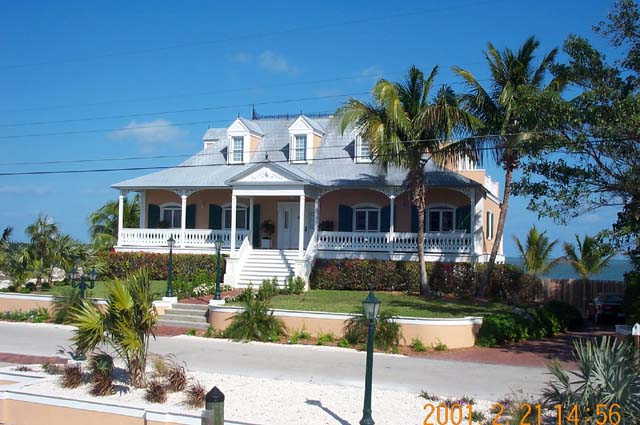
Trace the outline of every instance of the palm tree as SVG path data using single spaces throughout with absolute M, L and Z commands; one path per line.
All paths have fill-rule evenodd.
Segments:
M 527 274 L 537 279 L 549 271 L 553 266 L 559 262 L 562 258 L 551 259 L 552 250 L 559 241 L 555 240 L 550 242 L 545 232 L 539 233 L 535 225 L 529 230 L 524 246 L 518 238 L 514 236 L 517 247 L 524 261 L 524 268 Z
M 52 267 L 52 256 L 53 258 L 55 240 L 59 237 L 59 229 L 56 223 L 47 216 L 39 215 L 35 222 L 26 227 L 25 233 L 30 237 L 29 250 L 30 257 L 33 261 L 36 278 L 36 288 L 40 285 L 44 271 Z
M 101 250 L 108 250 L 117 243 L 118 227 L 118 217 L 119 205 L 118 200 L 113 200 L 106 203 L 96 211 L 89 215 L 90 235 L 95 248 Z M 135 195 L 131 200 L 125 197 L 123 205 L 123 222 L 125 227 L 134 227 L 138 225 L 140 212 L 139 195 Z
M 477 295 L 483 297 L 485 294 L 503 235 L 509 202 L 513 173 L 518 167 L 524 151 L 524 146 L 533 136 L 536 124 L 519 122 L 513 115 L 513 110 L 519 99 L 518 95 L 523 89 L 534 90 L 552 90 L 561 91 L 565 85 L 564 80 L 554 79 L 547 87 L 543 88 L 543 81 L 547 71 L 554 61 L 558 49 L 553 49 L 544 57 L 537 67 L 534 66 L 534 54 L 540 43 L 533 37 L 529 37 L 516 53 L 507 48 L 499 52 L 490 42 L 484 54 L 491 73 L 491 88 L 485 89 L 472 73 L 455 66 L 452 70 L 463 78 L 470 91 L 461 97 L 461 103 L 472 113 L 481 119 L 485 125 L 478 132 L 492 147 L 492 152 L 497 164 L 505 170 L 505 179 L 502 202 L 491 255 Z
M 609 262 L 615 254 L 615 252 L 610 244 L 603 243 L 601 239 L 597 237 L 593 237 L 585 235 L 582 241 L 577 233 L 575 236 L 576 242 L 576 246 L 568 243 L 564 243 L 564 250 L 567 257 L 570 261 L 576 273 L 580 274 L 584 280 L 588 280 L 592 275 L 597 273 L 607 266 Z
M 425 167 L 430 160 L 441 166 L 451 165 L 466 156 L 477 162 L 480 157 L 472 140 L 450 141 L 455 134 L 464 134 L 469 129 L 475 130 L 481 123 L 472 114 L 461 109 L 451 88 L 443 85 L 433 98 L 430 94 L 439 67 L 434 67 L 426 80 L 422 71 L 414 66 L 408 71 L 405 81 L 396 84 L 381 78 L 373 87 L 373 103 L 364 102 L 351 98 L 337 111 L 342 134 L 348 128 L 356 129 L 364 139 L 369 140 L 374 162 L 385 170 L 391 167 L 398 167 L 407 170 L 407 184 L 412 200 L 418 211 L 418 231 L 417 246 L 420 268 L 421 294 L 426 296 L 431 293 L 427 278 L 424 257 L 424 225 L 427 184 L 425 173 Z

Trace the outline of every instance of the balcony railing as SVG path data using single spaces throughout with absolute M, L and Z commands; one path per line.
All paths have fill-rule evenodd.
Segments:
M 384 252 L 392 250 L 396 252 L 417 252 L 417 233 L 394 233 L 392 239 L 390 233 L 346 232 L 332 232 L 323 231 L 317 233 L 317 250 L 342 251 L 357 251 Z M 424 245 L 425 252 L 446 253 L 472 253 L 472 234 L 462 232 L 429 232 L 425 234 Z
M 190 229 L 185 230 L 184 244 L 181 238 L 181 229 L 145 229 L 123 228 L 118 242 L 118 246 L 154 247 L 166 247 L 168 238 L 173 237 L 176 247 L 215 248 L 215 240 L 222 240 L 224 249 L 230 247 L 231 234 L 230 230 Z M 236 246 L 240 246 L 245 238 L 249 235 L 247 230 L 236 230 Z

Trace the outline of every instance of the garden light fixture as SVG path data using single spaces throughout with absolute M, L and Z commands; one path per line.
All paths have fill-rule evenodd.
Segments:
M 88 276 L 89 283 L 87 283 L 87 276 L 83 271 L 82 273 L 78 271 L 79 264 L 79 260 L 78 260 L 75 267 L 70 271 L 71 284 L 72 288 L 80 288 L 80 298 L 84 300 L 86 289 L 94 289 L 97 277 L 97 273 L 94 266 Z
M 365 383 L 365 391 L 363 415 L 359 425 L 375 425 L 371 415 L 372 377 L 374 340 L 375 328 L 375 321 L 378 315 L 381 302 L 376 297 L 371 286 L 367 298 L 362 302 L 365 318 L 369 321 L 368 326 L 367 349 Z

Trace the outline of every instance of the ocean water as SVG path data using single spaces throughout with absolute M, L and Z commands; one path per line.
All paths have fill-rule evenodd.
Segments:
M 607 267 L 600 272 L 599 274 L 592 276 L 592 279 L 599 280 L 604 280 L 623 281 L 625 273 L 632 270 L 631 262 L 627 259 L 612 259 Z M 564 262 L 560 262 L 549 271 L 544 277 L 549 278 L 563 279 L 574 278 L 580 278 L 580 277 L 569 263 Z M 521 266 L 523 265 L 522 258 L 518 257 L 506 257 L 506 263 Z

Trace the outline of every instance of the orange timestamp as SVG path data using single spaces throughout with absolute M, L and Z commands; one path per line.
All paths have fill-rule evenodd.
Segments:
M 619 404 L 597 404 L 592 412 L 591 408 L 580 409 L 578 405 L 566 406 L 558 404 L 545 411 L 555 411 L 557 418 L 557 425 L 575 425 L 582 424 L 607 425 L 619 425 L 622 419 Z M 427 414 L 422 425 L 472 425 L 477 415 L 474 415 L 473 404 L 464 404 L 456 403 L 450 404 L 440 403 L 436 405 L 428 403 L 423 406 Z M 521 403 L 519 407 L 518 419 L 511 418 L 505 414 L 505 406 L 500 403 L 494 403 L 491 409 L 492 418 L 486 422 L 495 425 L 541 425 L 545 412 L 542 404 Z

